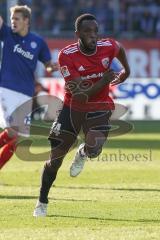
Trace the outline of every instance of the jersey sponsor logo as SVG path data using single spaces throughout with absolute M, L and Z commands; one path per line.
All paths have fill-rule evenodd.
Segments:
M 81 76 L 82 80 L 86 80 L 95 78 L 99 78 L 103 76 L 103 72 L 97 74 L 93 73 L 92 75 L 82 76 L 82 78 Z
M 31 44 L 30 44 L 32 49 L 35 49 L 37 47 L 37 43 L 33 41 L 32 40 Z
M 16 44 L 14 47 L 13 52 L 16 52 L 20 54 L 26 58 L 32 60 L 34 56 L 34 55 L 29 52 L 30 51 L 25 51 L 21 48 L 19 44 Z
M 102 59 L 102 65 L 105 67 L 103 68 L 107 68 L 109 64 L 109 57 L 105 58 Z
M 78 69 L 78 71 L 85 71 L 84 67 L 81 65 Z
M 63 66 L 62 65 L 61 70 L 63 77 L 67 77 L 70 76 L 70 73 L 67 66 Z

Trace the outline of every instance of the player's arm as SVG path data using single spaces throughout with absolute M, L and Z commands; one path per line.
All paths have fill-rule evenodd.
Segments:
M 114 80 L 116 76 L 115 72 L 111 69 L 108 69 L 103 75 L 103 76 L 100 80 L 93 84 L 92 83 L 90 80 L 83 80 L 80 78 L 81 77 L 70 80 L 66 86 L 68 90 L 72 93 L 72 97 L 76 100 L 82 102 L 86 102 L 89 98 L 93 96 L 102 90 L 104 87 L 105 86 Z
M 127 60 L 126 53 L 124 47 L 121 46 L 120 43 L 116 43 L 119 45 L 119 49 L 118 54 L 116 57 L 120 62 L 123 68 L 117 75 L 116 79 L 110 84 L 115 85 L 116 85 L 121 83 L 125 81 L 128 77 L 130 74 L 130 68 Z
M 42 39 L 41 40 L 41 48 L 39 53 L 38 60 L 42 62 L 44 65 L 47 71 L 51 73 L 55 71 L 58 71 L 59 70 L 58 63 L 53 63 L 51 59 L 51 55 L 50 50 L 46 42 Z
M 44 64 L 46 69 L 49 73 L 51 73 L 55 71 L 58 71 L 59 69 L 58 63 L 54 63 L 51 61 L 49 61 Z
M 1 16 L 0 17 L 0 30 L 3 24 L 3 20 Z

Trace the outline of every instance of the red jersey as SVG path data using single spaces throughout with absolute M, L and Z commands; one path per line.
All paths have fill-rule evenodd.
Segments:
M 61 50 L 59 56 L 59 61 L 61 72 L 65 80 L 65 85 L 69 81 L 79 77 L 83 80 L 88 81 L 88 88 L 93 84 L 98 81 L 102 78 L 104 72 L 109 68 L 114 57 L 116 57 L 119 51 L 119 46 L 115 40 L 107 38 L 102 40 L 97 41 L 97 45 L 96 52 L 91 55 L 84 54 L 79 48 L 78 43 L 71 44 Z M 103 89 L 93 96 L 89 98 L 87 104 L 81 104 L 72 99 L 72 94 L 66 90 L 64 100 L 64 104 L 70 106 L 76 110 L 86 111 L 110 109 L 114 109 L 114 104 L 112 100 L 109 96 L 109 85 L 107 84 Z

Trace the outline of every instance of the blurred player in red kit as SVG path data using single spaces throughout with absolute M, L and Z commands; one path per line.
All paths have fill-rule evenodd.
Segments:
M 47 212 L 48 196 L 49 191 L 55 179 L 63 160 L 70 148 L 75 142 L 80 131 L 82 129 L 84 136 L 84 142 L 80 144 L 70 169 L 70 176 L 75 177 L 82 171 L 86 158 L 95 158 L 101 153 L 103 145 L 107 138 L 110 127 L 109 122 L 110 117 L 114 108 L 114 104 L 112 100 L 109 96 L 109 84 L 115 85 L 124 82 L 130 73 L 130 70 L 124 49 L 119 42 L 109 38 L 98 40 L 98 24 L 95 16 L 88 14 L 83 14 L 76 19 L 75 24 L 75 29 L 78 40 L 77 42 L 66 47 L 60 51 L 59 60 L 61 71 L 65 81 L 65 90 L 66 90 L 63 107 L 57 119 L 53 124 L 50 133 L 49 138 L 51 145 L 50 159 L 45 164 L 42 176 L 40 194 L 34 211 L 33 216 L 37 217 L 42 216 L 46 216 Z M 123 67 L 123 68 L 120 72 L 116 73 L 110 68 L 110 66 L 114 57 L 115 57 L 119 60 Z
M 30 32 L 31 10 L 29 7 L 16 5 L 10 9 L 11 13 L 10 20 L 11 18 L 11 27 L 6 25 L 0 15 L 0 39 L 3 43 L 2 60 L 0 74 L 0 127 L 5 130 L 0 133 L 0 169 L 4 166 L 7 161 L 11 158 L 16 149 L 18 138 L 18 136 L 29 136 L 30 126 L 30 117 L 29 115 L 32 111 L 32 97 L 34 93 L 34 73 L 38 60 L 42 62 L 45 66 L 45 67 L 51 71 L 55 71 L 58 69 L 58 65 L 51 62 L 51 56 L 47 45 L 43 39 L 39 36 Z M 20 108 L 21 104 L 25 107 Z M 24 106 L 23 104 L 27 102 Z

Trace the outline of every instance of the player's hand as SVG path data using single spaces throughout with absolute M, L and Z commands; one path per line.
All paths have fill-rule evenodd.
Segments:
M 115 75 L 115 78 L 111 83 L 112 86 L 117 85 L 125 81 L 129 75 L 129 74 L 126 73 L 125 70 L 121 70 L 119 73 L 115 73 L 116 77 Z
M 106 85 L 108 82 L 108 84 L 112 82 L 112 80 L 113 82 L 116 77 L 116 73 L 111 69 L 107 69 L 109 70 L 105 71 L 102 78 L 106 81 Z
M 47 64 L 46 68 L 47 72 L 51 73 L 55 71 L 58 71 L 59 70 L 59 66 L 58 63 L 51 63 Z

